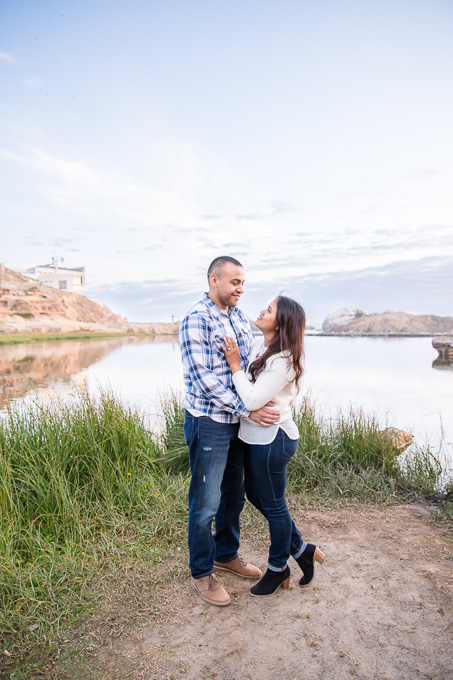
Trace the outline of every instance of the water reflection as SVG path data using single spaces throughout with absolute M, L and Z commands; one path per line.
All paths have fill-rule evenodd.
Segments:
M 442 370 L 453 371 L 453 362 L 448 359 L 440 358 L 436 359 L 432 364 L 433 369 Z
M 301 393 L 310 395 L 319 413 L 336 418 L 340 409 L 346 414 L 350 407 L 362 409 L 366 414 L 377 415 L 381 429 L 390 426 L 410 432 L 417 443 L 429 442 L 433 451 L 438 451 L 441 440 L 447 458 L 453 461 L 453 413 L 452 364 L 438 358 L 429 338 L 352 338 L 309 336 L 306 343 L 306 366 Z M 152 428 L 159 427 L 162 420 L 159 397 L 171 390 L 183 393 L 181 358 L 176 335 L 138 338 L 116 338 L 92 341 L 64 341 L 0 347 L 0 407 L 13 399 L 33 400 L 54 395 L 68 397 L 78 389 L 93 394 L 100 388 L 110 389 L 125 403 L 138 407 Z
M 65 391 L 64 386 L 69 389 L 87 390 L 85 370 L 102 361 L 106 356 L 125 345 L 136 344 L 153 344 L 168 343 L 175 336 L 153 336 L 144 338 L 116 338 L 88 341 L 61 341 L 0 346 L 0 406 L 5 406 L 12 401 L 24 397 L 33 390 L 45 389 L 51 386 L 61 392 Z

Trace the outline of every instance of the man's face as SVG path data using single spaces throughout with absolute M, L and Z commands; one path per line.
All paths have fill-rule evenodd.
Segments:
M 244 276 L 244 271 L 242 267 L 229 262 L 226 262 L 220 275 L 212 274 L 209 283 L 209 296 L 220 309 L 224 310 L 231 306 L 236 306 L 243 292 Z

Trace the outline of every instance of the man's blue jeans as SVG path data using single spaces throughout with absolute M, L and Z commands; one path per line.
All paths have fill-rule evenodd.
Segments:
M 247 498 L 264 516 L 268 520 L 271 540 L 269 551 L 269 569 L 279 571 L 285 569 L 288 557 L 292 555 L 297 557 L 302 553 L 306 546 L 290 515 L 285 497 L 287 465 L 297 450 L 298 440 L 291 440 L 281 428 L 274 439 L 269 445 L 249 445 L 245 466 L 246 488 Z
M 190 469 L 192 475 L 189 490 L 189 511 L 188 538 L 190 558 L 189 566 L 193 577 L 197 579 L 213 573 L 214 561 L 227 562 L 237 557 L 240 537 L 240 515 L 245 502 L 244 469 L 244 457 L 245 445 L 237 437 L 239 424 L 217 423 L 207 416 L 195 417 L 186 411 L 184 426 L 184 436 L 189 448 Z M 215 517 L 215 535 L 212 534 L 212 522 Z

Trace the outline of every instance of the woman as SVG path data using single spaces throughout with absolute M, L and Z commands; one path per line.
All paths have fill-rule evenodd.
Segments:
M 286 472 L 289 461 L 297 450 L 299 435 L 297 427 L 292 418 L 290 406 L 302 375 L 303 341 L 305 326 L 305 314 L 303 309 L 296 301 L 284 296 L 278 296 L 260 315 L 255 323 L 263 334 L 263 338 L 257 338 L 252 347 L 249 365 L 246 373 L 241 369 L 239 349 L 234 339 L 226 336 L 222 349 L 232 372 L 234 385 L 246 408 L 252 411 L 272 401 L 280 411 L 280 422 L 268 427 L 261 426 L 247 419 L 241 418 L 239 437 L 249 445 L 246 467 L 246 490 L 248 499 L 268 520 L 271 539 L 268 568 L 261 580 L 250 589 L 250 595 L 262 597 L 270 596 L 281 586 L 285 589 L 289 587 L 290 570 L 287 564 L 288 557 L 292 555 L 304 573 L 299 582 L 301 587 L 309 585 L 314 575 L 314 561 L 324 562 L 324 555 L 315 545 L 307 544 L 302 538 L 291 517 L 285 500 Z

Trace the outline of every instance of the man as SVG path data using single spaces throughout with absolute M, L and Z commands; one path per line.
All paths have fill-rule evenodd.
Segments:
M 259 578 L 262 572 L 256 567 L 243 561 L 238 555 L 240 532 L 240 515 L 245 502 L 244 479 L 244 444 L 237 437 L 240 417 L 248 417 L 263 425 L 270 425 L 278 420 L 279 414 L 267 406 L 251 413 L 247 410 L 234 390 L 231 373 L 221 348 L 225 336 L 235 337 L 241 353 L 241 365 L 246 368 L 253 338 L 249 322 L 237 306 L 243 292 L 244 272 L 241 264 L 235 258 L 224 256 L 214 259 L 208 270 L 209 292 L 189 310 L 180 327 L 179 336 L 186 388 L 184 433 L 189 449 L 190 468 L 192 476 L 189 491 L 189 520 L 188 535 L 192 586 L 204 601 L 217 606 L 229 605 L 230 597 L 213 574 L 214 567 L 247 578 Z M 215 536 L 212 535 L 212 522 L 215 516 Z

